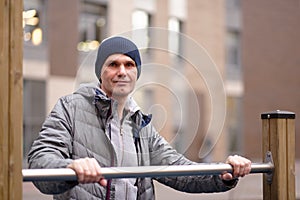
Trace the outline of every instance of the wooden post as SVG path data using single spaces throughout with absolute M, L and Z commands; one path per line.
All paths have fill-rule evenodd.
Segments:
M 23 113 L 22 104 L 22 88 L 23 84 L 22 75 L 22 61 L 23 43 L 22 34 L 23 36 L 22 22 L 23 0 L 0 0 L 0 163 L 0 199 L 11 200 L 22 200 L 22 118 Z
M 263 146 L 263 155 L 268 151 L 272 153 L 274 164 L 274 170 L 273 174 L 272 183 L 268 183 L 264 175 L 263 182 L 263 200 L 295 200 L 296 196 L 295 191 L 295 113 L 291 112 L 282 111 L 276 110 L 278 111 L 269 112 L 261 114 L 262 122 Z

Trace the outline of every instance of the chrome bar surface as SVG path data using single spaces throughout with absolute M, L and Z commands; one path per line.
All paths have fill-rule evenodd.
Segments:
M 220 163 L 208 163 L 210 164 L 187 165 L 156 166 L 150 166 L 128 167 L 105 167 L 101 168 L 103 176 L 107 179 L 120 178 L 130 178 L 153 177 L 180 176 L 214 175 L 219 174 L 225 172 L 232 173 L 232 166 L 228 164 Z M 72 169 L 66 168 L 60 168 L 56 169 L 22 169 L 23 181 L 76 181 L 77 179 L 76 173 Z M 251 166 L 251 173 L 272 173 L 274 166 L 272 163 L 253 163 Z

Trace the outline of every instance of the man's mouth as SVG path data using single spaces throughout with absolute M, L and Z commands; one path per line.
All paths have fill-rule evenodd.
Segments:
M 129 82 L 130 81 L 117 80 L 116 81 L 112 81 L 116 84 L 128 84 Z

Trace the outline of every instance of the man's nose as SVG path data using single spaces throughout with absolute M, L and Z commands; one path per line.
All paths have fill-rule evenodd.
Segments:
M 124 65 L 125 64 L 121 64 L 119 67 L 118 74 L 119 76 L 123 76 L 126 75 L 126 69 Z

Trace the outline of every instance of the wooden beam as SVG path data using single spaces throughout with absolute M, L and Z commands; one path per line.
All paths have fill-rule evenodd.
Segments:
M 8 169 L 8 133 L 9 129 L 8 127 L 9 121 L 7 115 L 8 115 L 9 95 L 8 97 L 9 92 L 8 88 L 9 82 L 9 66 L 8 68 L 9 62 L 9 55 L 8 48 L 9 46 L 7 38 L 9 34 L 8 24 L 9 18 L 9 13 L 8 6 L 6 5 L 4 0 L 1 0 L 0 3 L 0 33 L 0 66 L 1 64 L 0 71 L 0 130 L 0 149 L 1 147 L 0 156 L 1 163 L 0 168 L 0 199 L 8 199 L 8 192 L 7 188 L 8 182 L 8 175 L 7 177 Z
M 271 151 L 273 157 L 274 165 L 273 179 L 271 185 L 267 182 L 266 178 L 268 177 L 264 176 L 263 181 L 263 194 L 264 200 L 295 200 L 296 195 L 295 190 L 295 113 L 277 110 L 277 111 L 265 113 L 261 114 L 262 122 L 263 152 Z
M 22 27 L 22 22 L 23 0 L 0 0 L 0 80 L 0 158 L 1 162 L 0 167 L 0 199 L 22 199 L 22 129 L 22 117 L 23 113 L 22 102 L 23 101 L 22 96 L 23 83 L 22 76 L 22 58 L 23 54 L 22 37 L 23 32 Z

